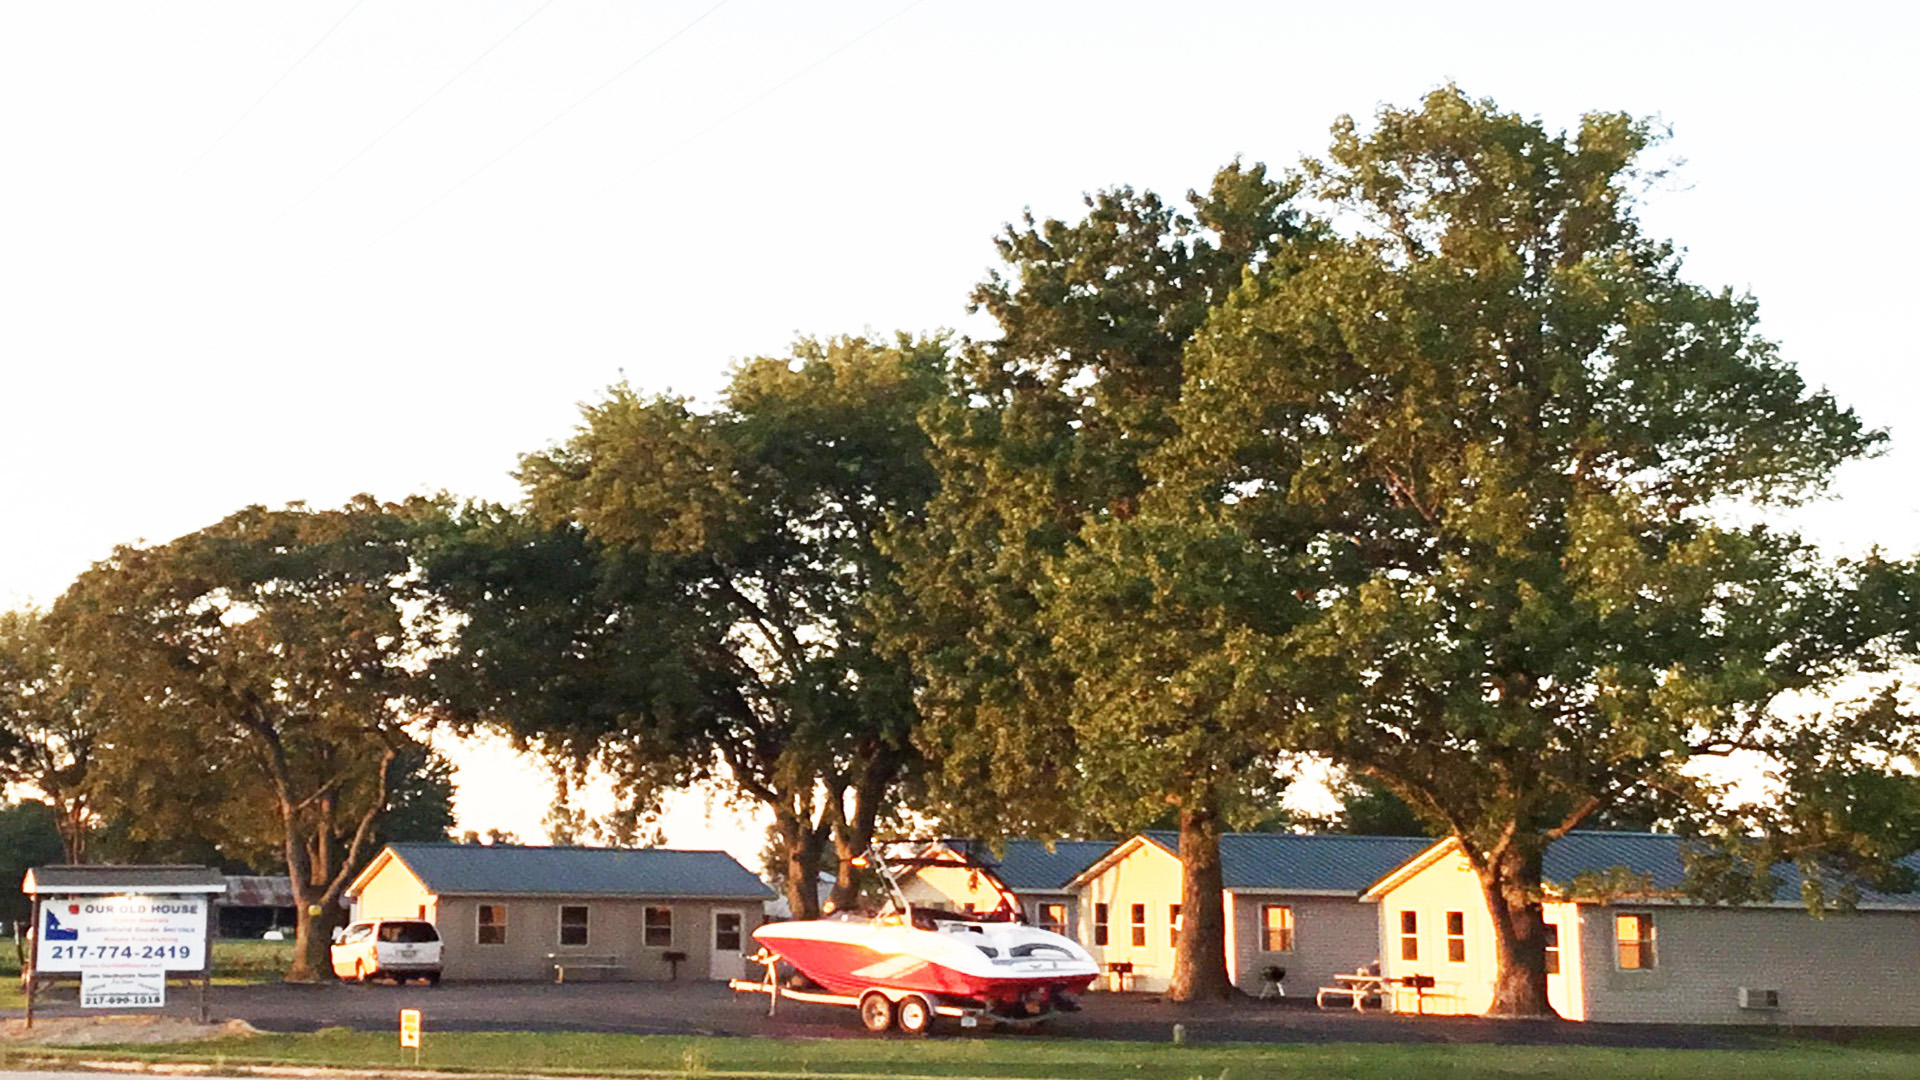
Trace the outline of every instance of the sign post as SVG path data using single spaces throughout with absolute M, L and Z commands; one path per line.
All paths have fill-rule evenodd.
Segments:
M 416 1009 L 402 1009 L 399 1013 L 399 1042 L 402 1049 L 412 1048 L 414 1052 L 414 1065 L 419 1066 L 421 1058 L 421 1012 Z

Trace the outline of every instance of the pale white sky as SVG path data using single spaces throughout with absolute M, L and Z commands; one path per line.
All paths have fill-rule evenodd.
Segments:
M 1660 115 L 1675 131 L 1664 153 L 1686 162 L 1644 213 L 1652 230 L 1689 248 L 1692 278 L 1756 292 L 1768 330 L 1807 374 L 1895 434 L 1894 452 L 1842 476 L 1838 499 L 1803 517 L 1811 533 L 1844 548 L 1920 549 L 1920 429 L 1909 420 L 1920 395 L 1905 259 L 1920 243 L 1911 207 L 1920 8 L 1901 3 L 1319 4 L 1002 0 L 667 0 L 198 2 L 0 4 L 0 507 L 0 606 L 48 602 L 116 542 L 171 539 L 252 502 L 335 504 L 362 490 L 390 498 L 431 490 L 511 500 L 515 456 L 566 436 L 581 403 L 624 375 L 639 387 L 710 394 L 734 359 L 783 349 L 794 334 L 968 326 L 964 297 L 993 261 L 991 236 L 1024 208 L 1071 216 L 1082 191 L 1119 182 L 1180 194 L 1237 154 L 1280 165 L 1323 149 L 1334 116 L 1405 103 L 1446 80 L 1562 126 L 1590 108 Z M 482 796 L 462 799 L 464 824 L 538 834 L 542 777 L 493 754 Z M 676 817 L 676 842 L 716 844 L 740 827 L 702 824 L 698 809 Z

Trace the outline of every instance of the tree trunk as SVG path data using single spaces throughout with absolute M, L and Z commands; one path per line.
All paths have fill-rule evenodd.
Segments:
M 344 914 L 337 903 L 328 903 L 303 901 L 297 903 L 295 924 L 296 928 L 292 962 L 285 978 L 286 982 L 320 982 L 332 976 L 330 953 L 333 931 L 344 924 Z
M 843 806 L 847 797 L 852 799 L 852 811 L 834 825 L 833 841 L 837 862 L 835 884 L 828 901 L 836 911 L 856 907 L 859 903 L 860 880 L 855 860 L 864 855 L 872 843 L 880 808 L 900 771 L 902 754 L 882 745 L 871 750 L 859 780 L 841 800 Z
M 795 919 L 817 919 L 821 912 L 817 882 L 821 859 L 825 846 L 825 835 L 809 821 L 784 806 L 776 810 L 775 830 L 780 842 L 784 859 L 784 891 L 791 915 Z
M 1224 1000 L 1236 993 L 1226 968 L 1223 881 L 1220 848 L 1221 825 L 1215 807 L 1188 804 L 1181 807 L 1179 819 L 1179 856 L 1183 866 L 1181 922 L 1175 945 L 1174 969 L 1168 995 L 1174 1001 Z
M 1509 845 L 1495 856 L 1471 859 L 1481 884 L 1494 932 L 1496 968 L 1493 999 L 1486 1015 L 1501 1018 L 1559 1018 L 1549 1001 L 1545 960 L 1545 923 L 1541 901 L 1541 846 L 1516 843 Z

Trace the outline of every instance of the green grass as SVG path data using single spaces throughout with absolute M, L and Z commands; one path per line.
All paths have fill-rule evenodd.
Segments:
M 428 1028 L 422 1061 L 426 1067 L 462 1071 L 662 1077 L 867 1078 L 981 1078 L 985 1080 L 1340 1080 L 1508 1080 L 1561 1077 L 1583 1080 L 1695 1080 L 1732 1076 L 1747 1080 L 1903 1080 L 1920 1074 L 1920 1050 L 1787 1042 L 1762 1051 L 1640 1050 L 1582 1047 L 1375 1044 L 1194 1046 L 1039 1039 L 1008 1035 L 911 1039 L 792 1040 L 575 1034 L 434 1033 Z M 382 1068 L 411 1063 L 411 1052 L 398 1049 L 396 1036 L 330 1030 L 308 1035 L 271 1035 L 187 1045 L 0 1052 L 0 1066 L 80 1057 L 215 1062 L 227 1068 L 272 1064 Z

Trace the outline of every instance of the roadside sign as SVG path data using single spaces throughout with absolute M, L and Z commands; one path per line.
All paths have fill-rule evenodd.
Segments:
M 204 969 L 208 903 L 203 896 L 81 895 L 47 897 L 41 904 L 35 944 L 35 970 L 42 972 L 85 973 L 172 971 L 199 971 Z
M 401 1048 L 412 1048 L 418 1051 L 421 1046 L 421 1011 L 414 1009 L 404 1009 L 399 1011 L 399 1039 Z
M 160 1008 L 165 1006 L 166 972 L 160 968 L 146 971 L 114 970 L 86 970 L 82 972 L 79 1004 L 84 1008 Z

